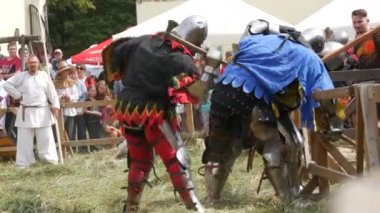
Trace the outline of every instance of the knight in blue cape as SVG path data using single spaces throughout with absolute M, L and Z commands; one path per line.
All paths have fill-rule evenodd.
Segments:
M 211 99 L 210 124 L 209 136 L 206 140 L 206 149 L 203 154 L 202 161 L 205 165 L 205 172 L 207 199 L 210 203 L 221 198 L 221 192 L 236 159 L 243 149 L 255 147 L 263 156 L 266 174 L 279 197 L 284 200 L 293 200 L 300 191 L 300 172 L 301 154 L 303 147 L 303 140 L 302 136 L 290 117 L 290 112 L 300 107 L 303 125 L 313 127 L 313 109 L 318 107 L 318 103 L 311 98 L 314 91 L 332 89 L 333 84 L 323 63 L 314 50 L 321 51 L 321 40 L 317 35 L 306 38 L 292 28 L 274 25 L 262 20 L 256 20 L 249 23 L 239 43 L 239 50 L 235 55 L 233 62 L 226 66 L 223 74 L 217 79 Z

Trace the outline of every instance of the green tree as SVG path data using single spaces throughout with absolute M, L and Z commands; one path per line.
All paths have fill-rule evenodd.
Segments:
M 94 6 L 93 0 L 47 0 L 49 7 L 52 7 L 58 10 L 64 11 L 70 9 L 76 8 L 83 12 L 85 12 L 90 9 L 95 9 L 95 4 Z
M 48 0 L 48 6 L 49 32 L 53 48 L 63 48 L 66 58 L 89 47 L 90 45 L 98 43 L 110 37 L 114 34 L 123 31 L 128 27 L 136 24 L 136 13 L 135 0 Z

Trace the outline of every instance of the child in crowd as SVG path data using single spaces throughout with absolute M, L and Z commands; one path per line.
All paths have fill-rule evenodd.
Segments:
M 121 136 L 121 132 L 118 128 L 114 127 L 117 126 L 117 121 L 114 116 L 114 108 L 111 104 L 107 106 L 103 106 L 99 107 L 101 114 L 102 112 L 101 122 L 103 126 L 103 128 L 105 132 L 108 137 L 119 137 Z M 112 100 L 112 94 L 109 89 L 105 81 L 103 80 L 98 81 L 97 90 L 96 100 Z M 113 144 L 112 147 L 116 147 L 116 144 Z
M 113 126 L 115 120 L 113 114 L 114 114 L 112 106 L 96 106 L 90 107 L 84 110 L 84 114 L 90 138 L 99 138 L 107 136 L 110 137 L 120 137 L 121 133 L 119 129 Z M 97 89 L 93 86 L 89 86 L 88 91 L 88 97 L 85 101 L 108 100 L 112 100 L 108 95 L 108 89 L 105 83 L 99 83 Z M 113 144 L 112 147 L 116 147 L 116 144 Z
M 97 94 L 96 99 L 99 100 L 110 100 L 112 99 L 112 95 L 105 81 L 104 80 L 100 80 L 97 85 Z
M 84 116 L 86 124 L 87 129 L 89 134 L 89 138 L 91 139 L 96 138 L 101 138 L 105 136 L 101 122 L 102 113 L 100 111 L 98 106 L 93 106 L 85 109 L 84 110 Z M 88 86 L 88 91 L 86 101 L 96 101 L 97 91 L 96 87 L 92 85 Z

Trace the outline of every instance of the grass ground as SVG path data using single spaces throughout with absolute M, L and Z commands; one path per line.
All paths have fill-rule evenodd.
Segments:
M 128 167 L 125 159 L 119 160 L 114 159 L 115 150 L 105 150 L 89 154 L 80 154 L 65 159 L 65 164 L 56 166 L 40 163 L 24 170 L 16 169 L 13 162 L 0 163 L 0 212 L 94 212 L 98 213 L 111 212 L 121 212 L 126 193 L 119 188 L 126 185 L 126 174 L 122 172 Z M 248 174 L 245 170 L 247 156 L 243 154 L 237 161 L 224 190 L 222 201 L 213 208 L 208 208 L 208 212 L 269 212 L 323 212 L 323 203 L 315 203 L 307 208 L 299 208 L 294 205 L 285 205 L 274 201 L 274 193 L 268 181 L 264 181 L 260 194 L 256 192 L 263 166 L 260 157 L 256 157 L 253 169 Z M 181 203 L 176 201 L 169 178 L 162 163 L 156 159 L 156 172 L 160 180 L 151 175 L 152 188 L 146 187 L 142 199 L 141 212 L 188 212 Z M 190 145 L 189 150 L 192 160 L 193 178 L 199 198 L 203 200 L 205 196 L 204 178 L 196 172 L 201 165 L 202 147 L 195 145 Z

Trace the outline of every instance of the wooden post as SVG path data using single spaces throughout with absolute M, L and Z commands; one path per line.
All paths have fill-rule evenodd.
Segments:
M 357 174 L 359 175 L 363 173 L 364 167 L 364 127 L 363 116 L 362 107 L 361 103 L 360 90 L 358 86 L 355 86 L 355 90 L 356 108 L 356 125 L 355 123 L 356 129 L 356 164 Z
M 56 123 L 55 125 L 55 129 L 57 137 L 57 143 L 58 149 L 59 159 L 62 165 L 64 163 L 63 154 L 63 150 L 62 152 L 63 147 L 61 141 L 61 136 L 57 118 L 55 118 Z
M 317 165 L 327 168 L 328 167 L 328 163 L 327 152 L 321 144 L 321 143 L 323 139 L 320 133 L 314 131 L 312 132 L 311 133 L 311 138 L 313 138 L 313 143 L 311 143 L 312 151 L 312 160 L 316 162 Z M 330 185 L 328 179 L 320 177 L 319 178 L 319 189 L 321 194 L 328 194 L 330 190 Z
M 363 84 L 359 85 L 359 89 L 361 101 L 360 100 L 362 111 L 362 116 L 364 125 L 365 149 L 365 153 L 368 158 L 368 162 L 367 163 L 368 169 L 374 168 L 378 168 L 380 164 L 379 158 L 378 147 L 378 135 L 377 122 L 376 103 L 374 95 L 374 84 Z
M 63 109 L 61 106 L 57 120 L 56 126 L 57 124 L 58 126 L 58 128 L 56 128 L 59 132 L 57 133 L 57 137 L 60 137 L 60 141 L 62 146 L 65 142 L 67 142 L 65 135 L 64 124 L 64 120 Z M 66 156 L 67 152 L 66 148 L 64 145 L 62 148 L 63 156 Z
M 374 101 L 376 105 L 375 116 L 377 118 L 379 117 L 379 114 L 377 114 L 377 105 L 380 104 L 380 85 L 378 84 L 377 84 L 372 88 L 372 92 L 371 93 L 373 96 Z M 380 157 L 380 134 L 379 119 L 376 119 L 376 126 L 377 132 L 376 130 L 377 136 L 377 144 L 379 159 Z

